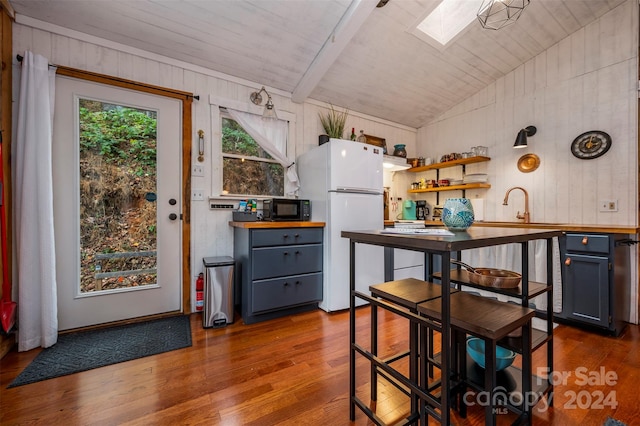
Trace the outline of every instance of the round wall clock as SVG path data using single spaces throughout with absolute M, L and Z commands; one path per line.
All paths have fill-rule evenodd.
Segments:
M 580 159 L 592 159 L 597 158 L 605 154 L 610 149 L 612 141 L 610 135 L 602 131 L 597 131 L 593 130 L 584 133 L 575 138 L 571 145 L 571 151 L 574 156 Z

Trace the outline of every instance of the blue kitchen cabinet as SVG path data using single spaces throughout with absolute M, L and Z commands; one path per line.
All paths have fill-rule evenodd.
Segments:
M 619 234 L 577 233 L 568 233 L 559 239 L 561 257 L 563 290 L 562 295 L 562 313 L 555 316 L 568 322 L 592 326 L 619 335 L 622 331 L 629 314 L 630 289 L 629 246 L 630 240 L 627 235 Z
M 240 309 L 244 323 L 248 324 L 315 309 L 322 299 L 323 267 L 323 227 L 258 229 L 234 227 L 234 258 L 240 263 L 236 287 L 241 291 L 236 297 L 240 302 Z

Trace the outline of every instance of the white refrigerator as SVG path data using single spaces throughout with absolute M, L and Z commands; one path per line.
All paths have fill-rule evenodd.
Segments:
M 311 200 L 312 220 L 325 222 L 324 237 L 323 300 L 318 306 L 328 312 L 341 310 L 349 308 L 349 240 L 341 237 L 341 230 L 374 230 L 383 228 L 383 170 L 382 165 L 383 153 L 381 148 L 363 143 L 331 138 L 329 142 L 314 148 L 297 158 L 298 173 L 300 180 L 300 198 Z M 356 289 L 368 294 L 370 285 L 384 282 L 384 248 L 368 245 L 357 245 L 356 250 Z M 360 305 L 366 303 L 361 299 L 355 300 Z

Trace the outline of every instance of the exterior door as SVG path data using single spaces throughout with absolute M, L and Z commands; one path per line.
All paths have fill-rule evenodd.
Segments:
M 181 310 L 181 103 L 177 100 L 66 77 L 57 76 L 56 81 L 56 100 L 53 134 L 54 224 L 55 228 L 59 330 L 63 330 Z

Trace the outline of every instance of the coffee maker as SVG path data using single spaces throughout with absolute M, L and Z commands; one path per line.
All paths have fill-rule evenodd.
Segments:
M 429 215 L 429 209 L 427 206 L 427 202 L 424 200 L 417 200 L 416 203 L 416 219 L 419 220 L 427 220 L 427 219 Z
M 405 200 L 403 204 L 403 210 L 401 214 L 403 220 L 416 220 L 416 203 L 412 200 Z

